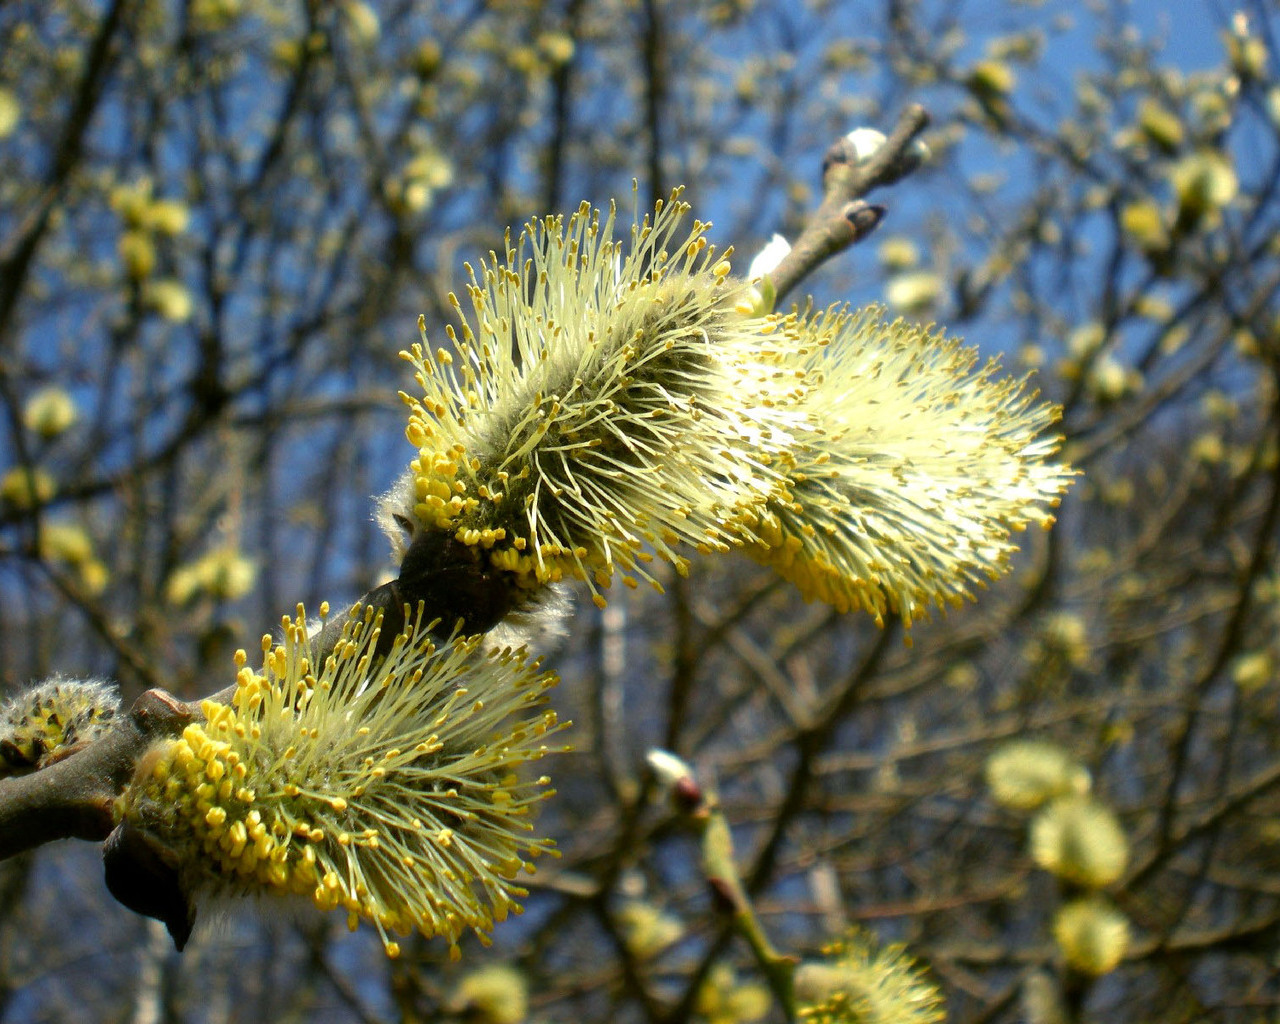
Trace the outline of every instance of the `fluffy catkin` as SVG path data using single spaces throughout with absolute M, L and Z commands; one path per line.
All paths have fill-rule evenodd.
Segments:
M 374 923 L 392 956 L 399 950 L 389 932 L 445 936 L 453 948 L 465 928 L 483 935 L 518 906 L 525 891 L 513 880 L 553 844 L 532 836 L 532 812 L 551 791 L 547 777 L 527 778 L 519 770 L 552 750 L 546 739 L 560 727 L 553 711 L 538 708 L 555 679 L 521 651 L 484 649 L 479 636 L 437 643 L 420 617 L 396 638 L 384 658 L 375 657 L 381 621 L 370 614 L 353 617 L 332 655 L 314 667 L 302 609 L 285 621 L 282 644 L 264 637 L 262 668 L 254 671 L 240 651 L 236 690 L 229 705 L 204 702 L 205 722 L 189 726 L 179 739 L 162 743 L 145 758 L 117 810 L 179 873 L 187 892 L 308 896 L 321 910 L 344 909 L 353 928 L 360 919 Z
M 797 585 L 807 599 L 820 599 L 843 611 L 862 607 L 881 622 L 886 610 L 900 614 L 908 627 L 931 607 L 955 604 L 1005 571 L 1015 546 L 1010 536 L 1030 523 L 1052 525 L 1051 512 L 1074 474 L 1053 458 L 1061 440 L 1048 432 L 1058 413 L 1021 380 L 998 376 L 998 363 L 980 361 L 977 352 L 929 327 L 884 319 L 877 308 L 852 313 L 834 309 L 803 319 L 799 328 L 810 341 L 803 363 L 809 385 L 804 405 L 810 425 L 797 434 L 786 493 L 750 514 L 744 524 L 749 553 Z
M 42 766 L 101 736 L 112 726 L 119 709 L 119 696 L 112 685 L 102 680 L 75 680 L 54 676 L 8 701 L 0 711 L 0 777 L 27 772 Z
M 744 317 L 734 309 L 743 286 L 728 278 L 728 265 L 705 240 L 706 223 L 686 220 L 689 208 L 675 195 L 620 240 L 614 238 L 617 217 L 583 206 L 567 220 L 555 216 L 529 225 L 505 254 L 470 270 L 470 317 L 455 298 L 461 330 L 448 329 L 451 347 L 429 352 L 425 340 L 404 355 L 415 367 L 420 394 L 404 397 L 411 410 L 407 435 L 417 450 L 409 484 L 397 486 L 398 522 L 413 533 L 436 532 L 485 553 L 483 566 L 506 574 L 511 586 L 528 593 L 565 578 L 584 580 L 597 600 L 616 573 L 633 586 L 637 577 L 655 582 L 646 565 L 655 555 L 685 571 L 684 545 L 701 551 L 724 550 L 736 541 L 731 523 L 784 487 L 786 461 L 805 418 L 797 407 L 807 372 L 799 363 L 806 340 L 776 317 Z

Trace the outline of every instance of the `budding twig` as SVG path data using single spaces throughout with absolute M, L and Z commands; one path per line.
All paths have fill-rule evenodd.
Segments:
M 711 892 L 730 918 L 736 931 L 749 947 L 788 1020 L 796 1020 L 794 976 L 797 961 L 791 956 L 780 954 L 772 945 L 759 919 L 736 862 L 729 823 L 716 795 L 700 786 L 688 765 L 667 752 L 655 750 L 648 755 L 649 764 L 659 781 L 669 788 L 674 809 L 701 835 L 701 866 Z
M 828 149 L 823 168 L 823 200 L 789 253 L 770 275 L 778 303 L 794 287 L 828 259 L 869 235 L 879 225 L 886 208 L 866 203 L 862 198 L 873 189 L 897 181 L 912 169 L 909 153 L 911 145 L 928 124 L 928 114 L 921 105 L 911 105 L 903 111 L 894 130 L 877 152 L 862 161 L 856 158 L 851 140 L 844 136 Z

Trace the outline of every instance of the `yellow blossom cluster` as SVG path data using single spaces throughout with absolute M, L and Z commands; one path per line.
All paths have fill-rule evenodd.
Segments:
M 906 627 L 934 606 L 955 605 L 1004 572 L 1014 548 L 1010 535 L 1032 522 L 1047 528 L 1054 521 L 1050 511 L 1072 474 L 1051 460 L 1059 439 L 1046 434 L 1057 414 L 1020 380 L 997 377 L 998 363 L 979 364 L 977 353 L 933 329 L 883 318 L 875 308 L 853 313 L 836 309 L 808 318 L 805 327 L 814 342 L 804 363 L 813 385 L 804 403 L 810 426 L 799 435 L 786 493 L 752 512 L 747 552 L 793 582 L 807 599 L 819 599 L 843 611 L 862 608 L 881 622 L 887 610 L 901 615 Z
M 205 722 L 189 724 L 180 738 L 163 743 L 144 759 L 118 813 L 150 838 L 192 892 L 219 890 L 307 896 L 321 911 L 344 909 L 353 928 L 361 919 L 375 924 L 391 956 L 400 949 L 389 933 L 443 935 L 453 946 L 467 927 L 481 934 L 518 907 L 525 891 L 512 881 L 552 844 L 528 837 L 533 808 L 550 793 L 548 778 L 524 779 L 516 769 L 550 751 L 544 740 L 559 727 L 554 711 L 530 711 L 555 680 L 519 651 L 482 649 L 479 636 L 437 645 L 428 637 L 432 623 L 415 622 L 379 655 L 380 617 L 354 615 L 325 664 L 314 669 L 302 609 L 295 619 L 285 618 L 283 643 L 264 637 L 262 670 L 253 670 L 239 651 L 237 684 L 230 704 L 203 703 Z
M 690 552 L 744 550 L 798 586 L 805 598 L 911 621 L 962 600 L 1008 569 L 1012 533 L 1033 522 L 1045 526 L 1072 473 L 1053 459 L 1060 440 L 1049 433 L 1057 413 L 1021 380 L 999 377 L 998 366 L 932 329 L 882 318 L 879 310 L 763 313 L 706 237 L 706 222 L 682 228 L 689 209 L 676 194 L 632 227 L 628 245 L 614 238 L 616 215 L 583 206 L 567 221 L 553 216 L 529 225 L 516 243 L 469 270 L 470 317 L 452 297 L 460 327 L 445 329 L 452 347 L 431 351 L 425 339 L 403 355 L 415 368 L 419 394 L 402 396 L 410 408 L 407 437 L 417 451 L 391 518 L 414 537 L 436 534 L 481 555 L 482 570 L 508 580 L 516 596 L 565 579 L 585 580 L 597 604 L 614 577 L 658 583 L 648 563 L 660 558 L 685 573 Z
M 822 960 L 802 963 L 795 972 L 795 988 L 798 1005 L 798 1019 L 813 1024 L 936 1024 L 946 1018 L 941 994 L 911 957 L 898 945 L 879 948 L 867 932 L 853 932 L 847 937 L 824 946 Z
M 745 317 L 734 311 L 744 287 L 728 278 L 729 264 L 704 237 L 709 225 L 696 220 L 683 236 L 678 230 L 688 209 L 677 196 L 632 229 L 629 246 L 613 239 L 616 211 L 604 216 L 584 204 L 568 221 L 553 217 L 530 225 L 500 265 L 496 256 L 472 274 L 468 294 L 475 314 L 469 321 L 454 297 L 462 330 L 447 329 L 453 351 L 417 345 L 403 355 L 415 366 L 421 397 L 403 396 L 411 409 L 406 436 L 414 446 L 412 512 L 424 529 L 450 532 L 457 542 L 487 551 L 490 566 L 515 576 L 526 589 L 565 579 L 585 580 L 598 602 L 617 571 L 633 587 L 637 577 L 656 583 L 646 565 L 657 555 L 684 572 L 688 560 L 678 546 L 722 550 L 737 542 L 730 523 L 785 485 L 787 459 L 804 418 L 795 405 L 806 389 L 806 371 L 794 365 L 808 343 L 789 316 Z

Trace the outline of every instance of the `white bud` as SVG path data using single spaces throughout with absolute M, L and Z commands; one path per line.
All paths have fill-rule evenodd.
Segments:
M 683 760 L 671 752 L 658 748 L 653 748 L 646 754 L 646 761 L 657 779 L 663 786 L 668 788 L 673 787 L 685 779 L 691 778 L 693 773 L 691 767 Z
M 852 130 L 845 136 L 853 152 L 855 161 L 861 163 L 871 158 L 887 141 L 887 137 L 881 132 L 873 128 L 863 127 Z
M 852 151 L 855 163 L 863 163 L 872 158 L 887 141 L 887 137 L 881 132 L 873 128 L 864 127 L 851 130 L 845 137 Z M 897 171 L 892 180 L 905 176 L 929 161 L 931 157 L 931 153 L 927 145 L 917 137 L 911 141 L 902 153 Z
M 749 281 L 758 281 L 775 270 L 791 251 L 791 245 L 782 235 L 775 233 L 770 240 L 753 259 L 748 268 L 747 277 Z

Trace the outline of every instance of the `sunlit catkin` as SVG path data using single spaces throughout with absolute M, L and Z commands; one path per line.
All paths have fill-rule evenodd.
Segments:
M 1128 918 L 1103 896 L 1093 894 L 1072 901 L 1062 906 L 1055 915 L 1053 923 L 1053 934 L 1066 962 L 1078 971 L 1094 975 L 1105 974 L 1115 969 L 1122 961 L 1131 941 L 1131 930 Z
M 1005 807 L 1016 810 L 1033 810 L 1057 796 L 1087 794 L 1091 787 L 1091 774 L 1064 749 L 1050 742 L 1037 739 L 1016 739 L 1003 744 L 988 758 L 985 769 L 987 785 L 995 801 Z
M 120 802 L 120 814 L 147 836 L 192 893 L 307 895 L 320 910 L 345 909 L 352 928 L 362 919 L 375 924 L 391 956 L 399 949 L 388 933 L 442 935 L 453 946 L 467 927 L 484 936 L 526 893 L 512 880 L 552 843 L 532 836 L 532 811 L 550 792 L 548 778 L 524 778 L 518 770 L 548 753 L 547 736 L 559 729 L 554 711 L 538 709 L 554 679 L 521 651 L 484 649 L 478 636 L 439 643 L 429 639 L 428 624 L 414 619 L 381 659 L 375 655 L 381 618 L 354 615 L 333 652 L 320 666 L 313 666 L 302 609 L 284 621 L 283 643 L 263 639 L 263 667 L 255 672 L 240 651 L 236 690 L 229 706 L 204 702 L 205 719 L 143 759 L 137 777 Z
M 684 570 L 688 556 L 679 549 L 724 550 L 737 540 L 730 524 L 783 487 L 785 464 L 804 416 L 795 408 L 808 372 L 799 362 L 806 340 L 777 317 L 745 317 L 734 310 L 747 286 L 728 277 L 729 263 L 705 240 L 706 224 L 692 219 L 678 193 L 616 240 L 616 214 L 583 206 L 567 220 L 552 216 L 527 226 L 516 243 L 470 272 L 470 316 L 454 298 L 461 330 L 447 329 L 451 346 L 431 352 L 424 341 L 405 354 L 416 369 L 420 395 L 406 398 L 412 412 L 406 435 L 419 452 L 413 463 L 412 517 L 416 530 L 439 532 L 485 553 L 487 565 L 527 591 L 563 579 L 583 579 L 601 605 L 600 591 L 617 572 L 629 584 L 655 578 L 645 566 L 655 555 Z
M 1128 840 L 1117 817 L 1107 805 L 1090 796 L 1067 795 L 1056 798 L 1041 808 L 1032 820 L 1030 831 L 1030 845 L 1032 857 L 1038 866 L 1071 883 L 1090 888 L 1101 888 L 1116 882 L 1123 874 L 1128 862 Z
M 1021 380 L 1000 377 L 995 362 L 980 363 L 976 352 L 932 329 L 902 321 L 886 322 L 875 308 L 854 313 L 832 310 L 803 319 L 796 329 L 811 343 L 804 346 L 810 424 L 793 449 L 789 491 L 747 522 L 746 530 L 755 540 L 747 550 L 799 587 L 806 598 L 823 600 L 841 610 L 863 608 L 881 622 L 886 611 L 898 613 L 908 627 L 932 605 L 958 604 L 986 581 L 1002 575 L 1015 548 L 1010 535 L 1030 523 L 1050 526 L 1053 508 L 1074 474 L 1053 458 L 1060 440 L 1048 432 L 1058 413 Z

